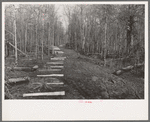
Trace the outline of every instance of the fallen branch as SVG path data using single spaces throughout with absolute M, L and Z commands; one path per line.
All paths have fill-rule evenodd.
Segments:
M 15 35 L 11 32 L 7 30 L 4 31 L 6 31 L 15 37 Z
M 12 94 L 10 92 L 7 86 L 5 84 L 5 99 L 13 99 L 14 98 Z
M 44 92 L 48 91 L 52 89 L 49 85 L 48 87 L 48 84 L 44 82 L 40 82 L 42 83 L 35 83 L 39 85 L 33 89 L 39 89 L 39 91 L 43 91 Z
M 121 69 L 126 72 L 131 70 L 135 67 L 133 66 L 128 66 Z
M 65 95 L 65 91 L 61 91 L 59 92 L 49 92 L 37 93 L 33 93 L 23 94 L 23 97 L 29 97 L 42 96 L 52 96 Z
M 23 52 L 17 48 L 18 51 L 27 56 L 29 56 Z M 11 46 L 15 48 L 15 46 L 9 42 L 8 42 Z
M 136 68 L 140 68 L 140 67 L 144 66 L 144 62 L 140 64 L 136 64 L 135 66 Z

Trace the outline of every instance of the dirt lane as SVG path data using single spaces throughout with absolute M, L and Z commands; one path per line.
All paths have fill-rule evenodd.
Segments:
M 131 88 L 132 86 L 135 87 L 133 84 L 125 79 L 120 78 L 115 76 L 112 76 L 112 74 L 110 74 L 108 70 L 107 70 L 103 67 L 90 63 L 78 58 L 80 56 L 75 51 L 67 49 L 62 49 L 63 52 L 64 50 L 64 56 L 68 57 L 67 58 L 64 63 L 64 67 L 65 67 L 63 72 L 65 76 L 63 79 L 64 83 L 65 83 L 70 87 L 71 87 L 79 92 L 78 93 L 86 99 L 138 99 L 137 94 L 137 90 L 136 92 Z M 111 81 L 113 78 L 118 79 L 116 83 L 114 83 Z M 77 96 L 73 96 L 78 99 L 79 97 Z M 139 85 L 143 86 L 142 84 Z M 142 98 L 142 97 L 143 96 L 139 97 Z

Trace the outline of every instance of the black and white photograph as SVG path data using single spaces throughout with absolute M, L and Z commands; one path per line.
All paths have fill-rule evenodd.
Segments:
M 116 4 L 112 2 L 108 3 L 94 2 L 78 2 L 80 3 L 72 2 L 59 3 L 51 2 L 47 3 L 41 2 L 29 2 L 25 3 L 21 2 L 3 2 L 3 38 L 2 42 L 3 46 L 3 82 L 3 98 L 5 102 L 13 100 L 30 101 L 34 100 L 37 102 L 41 100 L 46 101 L 55 101 L 67 100 L 71 101 L 78 100 L 78 104 L 93 104 L 94 100 L 97 100 L 104 103 L 106 101 L 113 100 L 117 101 L 124 100 L 145 100 L 148 95 L 146 86 L 148 87 L 145 72 L 148 65 L 145 63 L 147 58 L 145 53 L 148 42 L 148 37 L 145 36 L 148 30 L 145 29 L 146 15 L 145 3 L 135 2 L 129 2 L 125 4 Z

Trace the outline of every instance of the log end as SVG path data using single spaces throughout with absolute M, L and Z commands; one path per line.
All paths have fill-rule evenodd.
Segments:
M 34 69 L 38 69 L 38 65 L 36 65 L 32 68 Z
M 114 72 L 111 74 L 117 75 L 121 75 L 123 73 L 121 72 L 123 71 L 119 70 Z

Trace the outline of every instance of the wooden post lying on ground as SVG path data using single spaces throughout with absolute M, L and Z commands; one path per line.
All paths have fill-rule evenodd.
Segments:
M 63 69 L 39 69 L 38 71 L 42 72 L 55 71 L 61 71 Z
M 50 68 L 64 68 L 64 66 L 50 66 Z
M 49 85 L 49 84 L 52 85 L 65 84 L 62 82 L 57 82 L 59 83 L 53 82 L 51 83 L 45 83 Z
M 49 85 L 54 85 L 65 84 L 62 82 L 49 82 L 45 84 Z M 32 83 L 35 84 L 42 84 L 40 83 Z
M 58 92 L 49 92 L 35 93 L 31 93 L 23 94 L 23 97 L 29 97 L 42 96 L 52 96 L 65 95 L 65 91 L 60 91 Z
M 47 62 L 47 64 L 63 64 L 63 62 Z
M 60 82 L 59 79 L 55 78 L 51 78 L 53 77 L 49 78 L 47 78 L 56 82 Z
M 37 77 L 54 77 L 52 76 L 62 77 L 65 75 L 63 74 L 50 74 L 46 75 L 37 75 Z
M 55 51 L 55 53 L 61 54 L 65 53 L 62 51 Z
M 51 60 L 63 60 L 67 57 L 53 57 L 55 58 L 51 58 Z
M 59 50 L 61 49 L 55 46 L 53 48 L 54 51 Z

